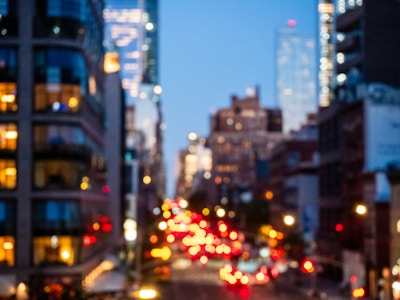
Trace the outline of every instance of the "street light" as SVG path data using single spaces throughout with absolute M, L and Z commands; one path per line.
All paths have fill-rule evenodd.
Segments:
M 358 215 L 366 215 L 367 211 L 367 207 L 363 204 L 358 204 L 357 206 L 356 204 L 355 211 Z
M 285 225 L 289 226 L 293 226 L 295 223 L 295 217 L 291 215 L 285 215 L 283 219 Z

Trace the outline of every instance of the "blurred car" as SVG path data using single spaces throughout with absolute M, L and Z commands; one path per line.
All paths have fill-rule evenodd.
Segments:
M 265 265 L 261 265 L 253 274 L 252 279 L 252 283 L 255 284 L 261 284 L 261 285 L 269 283 L 270 281 L 279 277 L 279 272 L 277 268 L 278 267 L 272 266 L 269 267 Z
M 225 265 L 219 269 L 219 277 L 223 280 L 225 281 L 228 286 L 240 287 L 244 287 L 248 286 L 249 282 L 249 278 L 248 275 L 234 267 L 234 266 L 230 264 Z

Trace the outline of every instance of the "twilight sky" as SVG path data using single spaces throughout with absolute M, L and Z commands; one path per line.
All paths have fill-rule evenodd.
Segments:
M 211 113 L 217 109 L 230 106 L 231 96 L 245 97 L 247 87 L 258 85 L 260 89 L 260 99 L 262 107 L 277 107 L 275 96 L 275 42 L 277 30 L 287 26 L 287 20 L 296 20 L 297 33 L 301 36 L 317 37 L 318 18 L 317 11 L 317 0 L 159 0 L 159 60 L 160 82 L 163 89 L 162 102 L 164 121 L 167 127 L 164 137 L 164 157 L 167 170 L 167 197 L 173 197 L 175 178 L 175 165 L 178 151 L 187 147 L 187 137 L 190 132 L 195 132 L 201 136 L 207 136 L 209 132 L 209 120 Z

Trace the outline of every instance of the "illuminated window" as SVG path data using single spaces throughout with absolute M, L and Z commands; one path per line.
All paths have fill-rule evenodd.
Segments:
M 61 265 L 72 265 L 77 263 L 79 245 L 80 237 L 63 236 L 59 236 L 53 235 L 54 236 L 35 237 L 33 241 L 33 263 L 35 266 L 50 265 L 58 264 Z
M 14 266 L 15 262 L 15 253 L 14 248 L 15 242 L 14 237 L 8 236 L 0 236 L 0 267 L 7 267 Z
M 0 111 L 17 111 L 16 97 L 16 93 L 17 87 L 16 83 L 17 79 L 17 64 L 16 51 L 11 48 L 0 48 Z
M 15 160 L 9 160 L 4 159 L 0 160 L 0 188 L 3 189 L 14 189 L 16 186 L 17 173 L 16 164 Z
M 88 81 L 84 59 L 81 54 L 76 51 L 55 48 L 53 49 L 44 49 L 38 50 L 35 54 L 35 103 L 34 107 L 36 111 L 71 112 L 78 112 L 81 106 L 82 98 L 87 97 Z
M 16 124 L 0 124 L 0 149 L 4 150 L 8 150 L 12 151 L 16 149 L 18 132 Z
M 9 201 L 0 201 L 0 268 L 14 266 L 15 262 L 15 253 L 14 249 L 15 241 L 12 235 L 15 234 L 15 202 L 11 200 Z

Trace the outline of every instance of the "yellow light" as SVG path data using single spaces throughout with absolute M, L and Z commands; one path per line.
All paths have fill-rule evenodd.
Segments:
M 216 212 L 216 214 L 217 216 L 222 218 L 223 217 L 224 217 L 226 212 L 225 211 L 223 208 L 219 208 Z
M 365 205 L 359 204 L 356 207 L 356 213 L 360 215 L 365 215 L 367 212 L 367 207 Z
M 100 225 L 97 221 L 96 223 L 94 223 L 92 227 L 93 227 L 93 230 L 98 231 L 100 229 Z
M 290 226 L 294 225 L 295 221 L 295 218 L 294 217 L 290 215 L 286 215 L 283 220 L 286 225 L 289 226 Z
M 3 248 L 6 250 L 12 250 L 14 247 L 12 242 L 4 242 L 3 244 Z
M 82 182 L 80 186 L 81 190 L 87 190 L 89 187 L 89 183 L 87 182 Z
M 169 211 L 165 211 L 163 212 L 163 216 L 165 219 L 169 219 L 171 216 L 171 212 Z
M 275 238 L 277 237 L 277 232 L 274 230 L 270 230 L 269 233 L 269 237 L 274 239 Z
M 2 134 L 4 138 L 9 139 L 16 139 L 18 136 L 18 132 L 16 131 L 10 131 L 12 130 L 5 132 Z
M 170 257 L 172 253 L 169 247 L 165 246 L 162 248 L 153 248 L 150 253 L 152 257 L 156 258 L 160 258 L 163 260 L 168 260 Z
M 4 102 L 11 103 L 15 101 L 15 95 L 11 94 L 5 94 L 1 96 L 1 102 Z
M 157 291 L 153 289 L 147 288 L 145 289 L 141 289 L 138 294 L 139 299 L 153 299 L 157 297 Z
M 269 191 L 268 190 L 265 194 L 265 199 L 268 200 L 272 200 L 273 196 L 273 192 Z
M 151 177 L 147 175 L 143 177 L 143 183 L 146 184 L 150 184 L 151 182 Z
M 68 260 L 70 258 L 70 254 L 68 250 L 64 250 L 61 254 L 61 258 L 64 260 Z
M 71 108 L 76 108 L 78 106 L 79 102 L 79 100 L 75 97 L 70 97 L 68 101 L 68 107 Z
M 5 175 L 8 176 L 15 176 L 17 172 L 16 168 L 6 168 L 5 171 Z
M 159 229 L 163 231 L 164 230 L 166 230 L 168 226 L 166 222 L 165 221 L 161 221 L 158 226 Z

